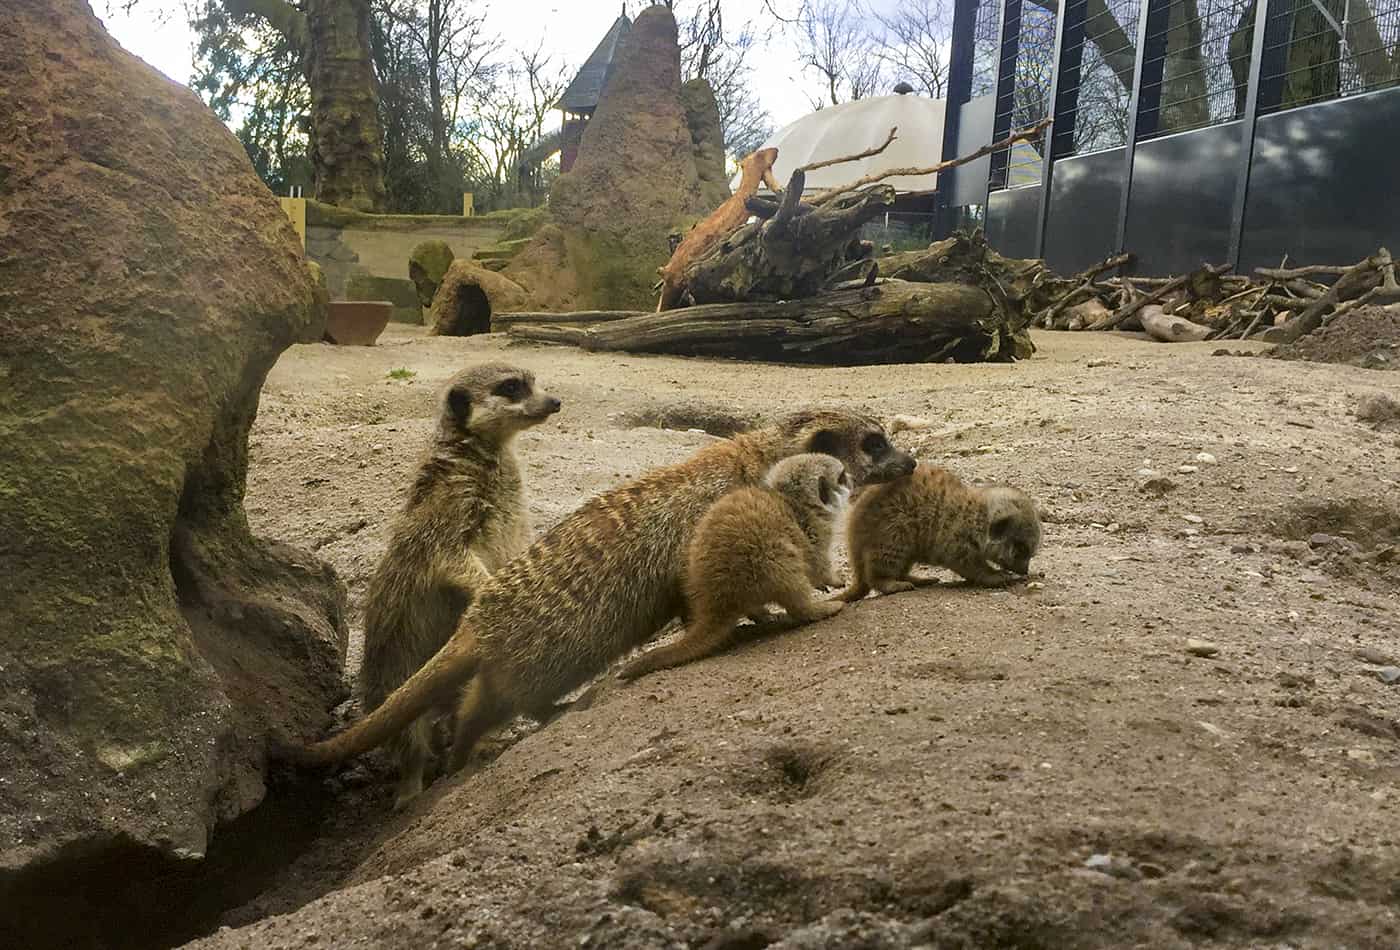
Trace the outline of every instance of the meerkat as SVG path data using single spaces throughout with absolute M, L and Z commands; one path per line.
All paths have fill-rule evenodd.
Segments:
M 714 654 L 730 643 L 736 623 L 745 616 L 753 616 L 774 601 L 793 619 L 806 624 L 838 614 L 844 604 L 815 598 L 812 588 L 839 586 L 830 561 L 835 525 L 852 487 L 841 461 L 824 454 L 800 454 L 777 463 L 760 486 L 741 488 L 722 497 L 700 519 L 688 548 L 684 590 L 687 610 L 686 630 L 678 640 L 645 653 L 619 671 L 619 678 L 631 679 L 659 669 L 681 665 Z
M 274 740 L 273 755 L 302 765 L 327 765 L 367 751 L 398 734 L 427 710 L 454 699 L 464 686 L 450 768 L 459 769 L 480 737 L 521 712 L 534 716 L 646 641 L 684 609 L 682 587 L 687 543 L 697 522 L 714 501 L 736 488 L 758 484 L 775 463 L 793 455 L 815 451 L 841 460 L 855 485 L 888 481 L 912 473 L 915 459 L 892 445 L 879 421 L 856 411 L 812 409 L 791 414 L 778 423 L 708 445 L 685 462 L 653 470 L 582 505 L 487 580 L 444 647 L 374 711 L 337 736 L 309 746 L 289 747 Z
M 949 568 L 970 582 L 984 586 L 1002 586 L 1029 572 L 1029 562 L 1038 550 L 1042 530 L 1035 503 L 1021 491 L 1003 486 L 968 486 L 946 468 L 922 464 L 908 477 L 870 488 L 854 503 L 847 521 L 847 546 L 853 574 L 851 585 L 837 597 L 849 603 L 865 597 L 872 588 L 886 594 L 913 589 L 908 573 L 915 563 Z
M 427 454 L 418 467 L 406 503 L 392 524 L 389 544 L 369 584 L 366 601 L 364 651 L 359 680 L 363 709 L 373 709 L 440 650 L 486 577 L 528 546 L 531 538 L 519 467 L 511 446 L 515 436 L 560 411 L 560 399 L 537 391 L 532 373 L 500 362 L 471 367 L 454 377 L 443 393 L 438 423 Z M 420 793 L 431 740 L 431 718 L 424 715 L 398 736 L 393 743 L 400 776 L 396 801 L 402 805 Z

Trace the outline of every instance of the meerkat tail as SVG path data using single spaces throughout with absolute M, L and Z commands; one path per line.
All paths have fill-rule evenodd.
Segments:
M 473 637 L 465 637 L 462 645 L 455 638 L 371 712 L 339 735 L 323 741 L 304 746 L 279 749 L 280 757 L 299 765 L 309 766 L 334 764 L 377 747 L 401 732 L 431 708 L 451 701 L 461 687 L 476 674 L 481 660 Z

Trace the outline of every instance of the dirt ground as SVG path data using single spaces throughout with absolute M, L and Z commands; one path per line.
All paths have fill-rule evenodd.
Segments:
M 256 532 L 317 551 L 348 582 L 355 614 L 433 414 L 435 391 L 463 364 L 501 356 L 529 366 L 565 409 L 519 442 L 540 530 L 594 494 L 653 466 L 679 461 L 712 436 L 631 424 L 683 401 L 708 403 L 736 417 L 761 416 L 815 402 L 857 404 L 933 422 L 895 440 L 967 477 L 1001 480 L 1033 493 L 1048 515 L 1036 581 L 998 592 L 952 583 L 861 603 L 823 623 L 749 642 L 725 655 L 625 685 L 609 677 L 547 728 L 521 723 L 486 744 L 464 774 L 436 782 L 406 814 L 390 812 L 391 776 L 381 754 L 301 790 L 312 801 L 279 846 L 262 846 L 256 887 L 245 881 L 205 947 L 785 947 L 1394 947 L 1400 941 L 1400 685 L 1382 679 L 1400 660 L 1400 434 L 1372 429 L 1352 415 L 1360 398 L 1397 391 L 1396 375 L 1353 367 L 1211 355 L 1212 344 L 1156 344 L 1119 334 L 1038 334 L 1039 355 L 1023 364 L 811 369 L 511 346 L 498 337 L 434 338 L 395 325 L 375 348 L 294 347 L 269 377 L 253 437 L 247 506 Z

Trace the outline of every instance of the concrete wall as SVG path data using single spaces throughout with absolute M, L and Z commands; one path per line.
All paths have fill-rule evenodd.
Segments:
M 479 248 L 496 243 L 502 236 L 506 220 L 496 215 L 464 217 L 441 215 L 372 215 L 349 211 L 307 200 L 305 204 L 305 236 L 307 256 L 320 265 L 325 275 L 332 300 L 344 299 L 347 279 L 355 273 L 407 280 L 409 256 L 416 245 L 426 240 L 441 240 L 450 245 L 457 259 L 470 259 Z

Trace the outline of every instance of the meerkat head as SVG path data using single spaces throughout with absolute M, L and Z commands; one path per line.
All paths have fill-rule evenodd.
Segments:
M 536 390 L 534 375 L 529 371 L 509 364 L 492 362 L 473 366 L 455 376 L 444 394 L 440 429 L 447 438 L 460 439 L 471 433 L 501 443 L 523 430 L 539 423 L 560 410 L 561 404 L 558 398 Z
M 910 475 L 916 464 L 914 457 L 892 445 L 884 428 L 874 416 L 860 411 L 840 409 L 811 409 L 790 414 L 779 423 L 779 428 L 787 437 L 793 453 L 806 452 L 831 456 L 843 463 L 854 487 L 883 482 Z
M 829 455 L 813 453 L 804 453 L 784 459 L 772 467 L 765 479 L 766 484 L 800 508 L 819 512 L 829 517 L 836 517 L 846 504 L 853 487 L 844 465 L 837 459 Z
M 1040 519 L 1034 502 L 1022 492 L 1008 487 L 995 486 L 982 489 L 987 509 L 988 535 L 985 557 L 1005 570 L 1022 575 L 1028 574 L 1030 561 L 1038 549 L 1041 537 Z

